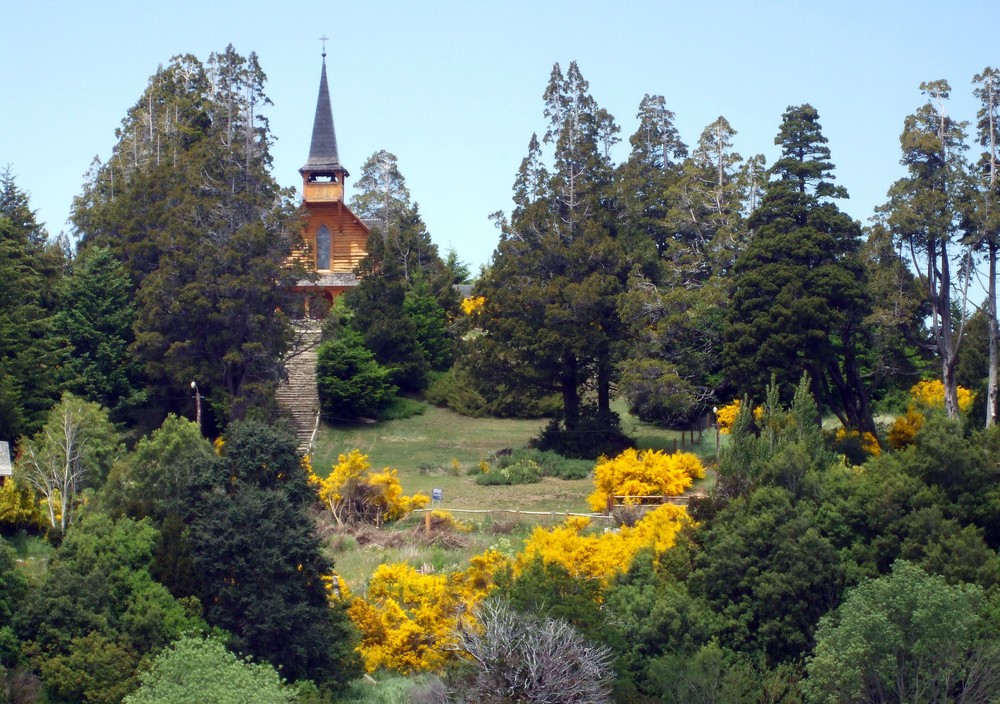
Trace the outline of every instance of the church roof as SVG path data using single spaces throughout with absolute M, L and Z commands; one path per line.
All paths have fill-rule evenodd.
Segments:
M 330 96 L 328 86 L 324 52 L 323 65 L 314 121 L 310 152 L 307 162 L 300 170 L 301 172 L 330 171 L 342 171 L 347 175 L 346 169 L 342 166 L 339 160 Z

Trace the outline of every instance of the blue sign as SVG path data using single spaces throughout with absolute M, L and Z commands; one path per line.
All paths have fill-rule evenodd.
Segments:
M 439 488 L 433 488 L 432 491 L 432 501 L 441 501 L 443 498 L 443 490 Z

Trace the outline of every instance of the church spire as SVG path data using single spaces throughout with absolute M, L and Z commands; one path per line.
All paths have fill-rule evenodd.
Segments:
M 326 53 L 324 44 L 322 71 L 313 128 L 310 152 L 307 162 L 300 170 L 303 176 L 314 175 L 324 175 L 338 176 L 336 180 L 342 182 L 342 178 L 350 175 L 340 162 L 338 152 L 327 79 L 325 58 Z

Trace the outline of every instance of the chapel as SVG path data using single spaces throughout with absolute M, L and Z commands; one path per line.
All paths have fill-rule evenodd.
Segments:
M 314 276 L 299 281 L 293 289 L 303 295 L 305 317 L 322 319 L 337 296 L 358 283 L 354 271 L 367 253 L 367 243 L 371 228 L 378 223 L 359 219 L 345 203 L 345 183 L 349 173 L 340 161 L 327 79 L 326 54 L 324 49 L 320 82 L 308 159 L 299 170 L 303 180 L 302 194 L 303 244 L 292 256 Z

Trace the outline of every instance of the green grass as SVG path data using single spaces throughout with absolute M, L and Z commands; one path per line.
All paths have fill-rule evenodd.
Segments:
M 423 513 L 412 517 L 402 525 L 379 532 L 368 530 L 360 531 L 367 544 L 362 546 L 350 536 L 335 536 L 327 542 L 329 554 L 333 558 L 337 574 L 346 581 L 352 592 L 362 589 L 368 579 L 379 565 L 387 563 L 405 563 L 418 570 L 423 569 L 436 574 L 466 569 L 470 558 L 492 548 L 513 556 L 520 550 L 533 525 L 528 523 L 513 523 L 510 534 L 494 535 L 485 524 L 477 524 L 477 528 L 469 533 L 449 534 L 449 539 L 458 543 L 449 546 L 430 544 L 425 540 L 420 528 Z M 463 516 L 456 514 L 456 518 L 465 520 Z
M 413 690 L 425 686 L 431 679 L 433 675 L 420 675 L 406 676 L 393 673 L 380 672 L 375 674 L 375 678 L 367 677 L 357 681 L 351 685 L 348 691 L 337 700 L 338 704 L 409 704 L 413 699 Z
M 31 583 L 38 583 L 43 579 L 48 568 L 48 562 L 53 549 L 51 545 L 44 538 L 27 534 L 23 531 L 20 531 L 6 540 L 13 547 L 17 554 L 17 566 L 19 570 Z
M 465 417 L 447 409 L 428 406 L 423 414 L 399 420 L 333 426 L 321 425 L 312 461 L 314 472 L 325 477 L 339 456 L 355 448 L 368 455 L 373 469 L 391 467 L 398 470 L 400 481 L 406 494 L 421 492 L 430 495 L 433 488 L 442 489 L 444 498 L 440 508 L 490 509 L 499 508 L 527 511 L 584 512 L 588 510 L 585 499 L 593 488 L 591 479 L 565 480 L 548 477 L 537 483 L 505 486 L 481 486 L 469 473 L 477 468 L 481 460 L 504 448 L 522 448 L 539 433 L 546 421 Z M 622 416 L 623 429 L 637 440 L 639 447 L 672 451 L 676 448 L 696 452 L 707 464 L 715 457 L 715 432 L 695 433 L 695 446 L 681 440 L 681 433 L 646 424 L 627 414 L 624 403 L 619 401 L 614 407 Z
M 378 469 L 389 466 L 399 470 L 401 477 L 427 473 L 463 474 L 486 456 L 500 449 L 522 447 L 539 432 L 544 422 L 540 420 L 486 419 L 464 417 L 446 409 L 428 406 L 423 414 L 404 419 L 381 422 L 338 425 L 321 425 L 313 455 L 313 466 L 317 474 L 325 475 L 336 461 L 339 454 L 345 454 L 355 448 L 368 455 L 372 466 Z M 453 469 L 453 459 L 458 463 L 458 470 Z
M 478 485 L 474 478 L 480 462 L 502 448 L 520 449 L 538 434 L 547 421 L 464 417 L 447 409 L 428 406 L 423 414 L 397 420 L 336 426 L 321 425 L 311 464 L 318 475 L 327 475 L 338 456 L 356 448 L 367 455 L 375 471 L 387 466 L 396 469 L 405 494 L 432 494 L 432 489 L 441 489 L 444 498 L 433 507 L 454 511 L 455 518 L 473 524 L 476 528 L 448 547 L 426 543 L 416 529 L 422 525 L 423 514 L 414 514 L 403 522 L 382 531 L 354 536 L 335 533 L 327 544 L 337 570 L 354 592 L 363 591 L 366 580 L 381 563 L 401 562 L 439 572 L 466 568 L 469 558 L 491 547 L 515 553 L 534 525 L 558 525 L 568 512 L 590 512 L 585 499 L 594 490 L 591 477 L 567 480 L 544 476 L 538 483 L 494 486 Z M 716 437 L 711 430 L 682 445 L 680 433 L 643 423 L 625 413 L 624 405 L 615 408 L 623 417 L 623 429 L 636 439 L 640 448 L 693 451 L 707 463 L 714 461 Z M 494 523 L 519 524 L 499 536 L 489 527 Z M 704 491 L 713 479 L 711 473 L 694 488 Z M 536 512 L 518 516 L 498 510 Z M 462 513 L 459 509 L 487 511 L 491 513 Z

